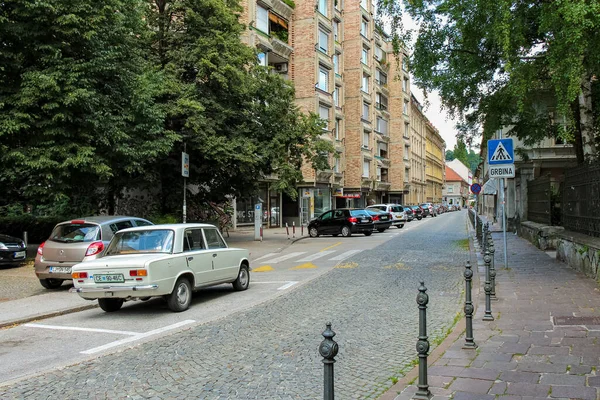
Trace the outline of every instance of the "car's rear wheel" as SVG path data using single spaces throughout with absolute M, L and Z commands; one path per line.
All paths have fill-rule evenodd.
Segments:
M 319 235 L 317 228 L 313 227 L 309 229 L 309 235 L 314 238 L 318 237 Z
M 119 310 L 122 306 L 124 302 L 124 300 L 122 299 L 108 298 L 100 298 L 102 299 L 98 299 L 98 301 L 100 308 L 106 312 L 114 312 Z
M 249 287 L 249 283 L 250 279 L 248 267 L 246 265 L 242 265 L 240 268 L 237 279 L 233 282 L 233 286 L 235 290 L 240 291 L 245 290 Z
M 380 228 L 376 230 L 381 233 L 385 231 L 387 229 L 385 228 Z
M 372 232 L 370 231 L 368 231 L 363 233 L 365 234 L 363 235 L 367 236 L 371 236 Z
M 39 279 L 40 283 L 44 288 L 49 289 L 55 289 L 61 286 L 63 282 L 63 279 L 47 278 L 49 279 Z
M 403 228 L 404 224 L 400 224 L 396 227 L 399 229 Z
M 347 237 L 351 236 L 351 231 L 349 227 L 347 226 L 343 226 L 341 229 L 341 236 L 343 237 Z
M 191 302 L 192 296 L 192 289 L 188 279 L 181 276 L 177 281 L 173 290 L 171 294 L 167 295 L 167 304 L 170 310 L 177 312 L 181 312 L 186 310 L 189 306 Z

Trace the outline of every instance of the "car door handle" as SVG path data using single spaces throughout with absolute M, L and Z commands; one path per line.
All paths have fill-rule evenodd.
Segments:
M 215 253 L 211 256 L 216 257 L 217 257 L 217 254 Z
M 188 262 L 189 261 L 192 261 L 193 259 L 193 257 L 189 256 L 191 257 L 187 257 Z

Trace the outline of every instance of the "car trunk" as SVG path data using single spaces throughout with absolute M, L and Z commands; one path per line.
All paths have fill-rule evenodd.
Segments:
M 45 242 L 43 250 L 43 256 L 46 261 L 65 262 L 78 262 L 82 261 L 91 242 L 86 242 L 66 243 L 49 240 Z

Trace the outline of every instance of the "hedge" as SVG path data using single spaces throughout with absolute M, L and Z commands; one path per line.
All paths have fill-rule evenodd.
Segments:
M 27 231 L 28 237 L 28 242 L 34 244 L 39 244 L 45 241 L 50 235 L 54 227 L 57 223 L 67 220 L 63 217 L 37 217 L 27 214 L 26 215 L 18 216 L 0 217 L 0 234 L 5 234 L 23 239 L 23 232 Z

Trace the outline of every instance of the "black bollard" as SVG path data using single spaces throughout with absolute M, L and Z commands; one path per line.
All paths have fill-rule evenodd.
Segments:
M 322 362 L 324 363 L 324 400 L 334 400 L 334 365 L 335 361 L 334 357 L 338 354 L 338 344 L 332 339 L 336 334 L 331 328 L 331 323 L 326 323 L 326 330 L 321 334 L 324 338 L 319 347 L 319 353 L 323 358 Z
M 426 312 L 428 301 L 428 296 L 426 293 L 427 290 L 423 281 L 421 281 L 416 301 L 419 307 L 419 335 L 417 345 L 417 350 L 419 358 L 419 369 L 418 388 L 417 392 L 413 395 L 412 399 L 427 400 L 431 399 L 432 395 L 429 390 L 429 386 L 427 382 L 427 360 L 429 348 L 429 344 L 426 326 Z
M 490 263 L 491 259 L 490 254 L 488 249 L 486 248 L 484 257 L 485 267 L 485 282 L 484 286 L 485 296 L 485 313 L 482 321 L 494 321 L 494 318 L 491 311 L 491 294 L 490 271 Z
M 481 250 L 481 254 L 483 255 L 487 246 L 487 243 L 489 231 L 489 227 L 488 223 L 487 223 L 483 225 L 482 231 Z
M 471 293 L 472 291 L 472 281 L 473 273 L 470 262 L 467 260 L 464 273 L 466 289 L 465 305 L 464 309 L 466 321 L 466 330 L 465 343 L 462 348 L 465 349 L 475 349 L 479 346 L 474 342 L 473 333 L 473 325 L 472 320 L 474 308 L 473 306 Z
M 495 258 L 495 251 L 493 239 L 490 233 L 489 238 L 489 246 L 488 246 L 490 254 L 491 259 L 490 270 L 490 278 L 491 290 L 490 294 L 491 300 L 496 301 L 498 300 L 496 293 L 496 286 L 495 281 L 496 281 Z

